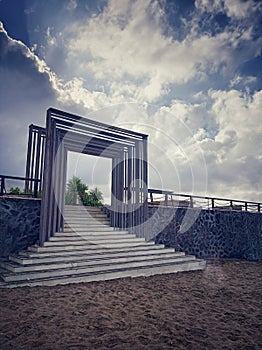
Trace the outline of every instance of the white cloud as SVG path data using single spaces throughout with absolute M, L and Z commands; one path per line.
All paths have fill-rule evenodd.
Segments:
M 229 84 L 230 88 L 240 85 L 240 84 L 246 86 L 244 87 L 249 87 L 247 86 L 251 85 L 257 81 L 257 78 L 254 76 L 250 76 L 244 77 L 240 75 L 235 75 L 233 79 L 231 79 Z
M 209 151 L 213 155 L 213 161 L 210 157 L 208 167 L 209 171 L 210 187 L 213 191 L 222 193 L 226 196 L 228 191 L 233 197 L 242 196 L 246 192 L 245 196 L 256 200 L 260 200 L 262 182 L 261 178 L 262 164 L 261 160 L 262 152 L 262 129 L 261 122 L 262 90 L 251 95 L 234 90 L 228 91 L 210 91 L 210 95 L 213 101 L 211 110 L 218 125 L 218 132 L 210 147 L 211 141 L 202 141 L 201 143 L 207 158 Z
M 241 19 L 246 17 L 256 10 L 257 9 L 259 5 L 255 2 L 252 0 L 245 1 L 241 0 L 223 0 L 225 1 L 217 0 L 195 0 L 195 5 L 197 9 L 203 12 L 217 13 L 219 12 L 223 13 L 224 12 L 228 17 L 236 19 Z
M 230 17 L 234 17 L 238 19 L 240 19 L 246 17 L 248 13 L 253 12 L 256 7 L 257 7 L 254 1 L 250 0 L 249 1 L 237 0 L 225 0 L 224 3 L 225 10 L 228 16 Z
M 77 2 L 77 0 L 69 0 L 66 6 L 66 8 L 68 11 L 72 11 L 76 9 L 78 5 Z
M 84 77 L 91 73 L 97 81 L 106 81 L 111 94 L 119 94 L 121 89 L 121 82 L 125 87 L 125 97 L 133 97 L 138 101 L 155 101 L 167 93 L 170 84 L 185 84 L 194 79 L 200 81 L 206 80 L 210 74 L 218 73 L 229 74 L 238 66 L 250 58 L 259 55 L 261 39 L 256 42 L 251 40 L 252 32 L 251 28 L 231 27 L 224 31 L 213 35 L 191 30 L 182 41 L 176 40 L 171 36 L 166 35 L 163 29 L 166 24 L 166 17 L 157 1 L 121 1 L 121 3 L 111 0 L 102 13 L 87 19 L 82 24 L 68 25 L 67 32 L 71 39 L 68 44 L 67 63 L 74 71 L 76 75 Z M 210 2 L 206 2 L 206 8 Z
M 52 35 L 52 28 L 50 27 L 48 27 L 46 31 L 47 41 L 49 46 L 52 46 L 57 44 L 57 40 L 56 40 L 55 36 Z

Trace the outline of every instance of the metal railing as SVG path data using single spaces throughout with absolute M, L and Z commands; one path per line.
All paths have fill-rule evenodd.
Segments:
M 148 199 L 148 204 L 156 206 L 180 207 L 195 208 L 199 208 L 208 210 L 229 210 L 242 211 L 256 212 L 261 213 L 262 203 L 249 201 L 236 200 L 232 199 L 211 197 L 174 193 L 173 191 L 169 191 L 153 189 L 148 189 L 149 198 Z
M 34 183 L 33 190 L 31 191 L 25 191 L 22 193 L 16 194 L 19 196 L 28 196 L 36 198 L 39 196 L 39 186 L 38 186 L 41 180 L 39 179 L 23 177 L 18 176 L 0 175 L 0 196 L 6 195 L 10 195 L 6 188 L 6 180 L 15 180 L 27 182 L 25 181 L 31 181 Z

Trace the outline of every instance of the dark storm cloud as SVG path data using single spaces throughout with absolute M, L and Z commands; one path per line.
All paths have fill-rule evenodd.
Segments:
M 46 101 L 51 101 L 55 99 L 56 93 L 52 86 L 51 77 L 50 73 L 43 65 L 41 68 L 41 62 L 22 42 L 11 39 L 7 34 L 3 27 L 0 27 L 0 64 L 1 86 L 0 103 L 3 98 L 6 106 L 6 99 L 10 100 L 13 104 L 9 107 L 12 108 L 14 103 L 17 106 L 24 103 L 28 99 L 32 99 L 32 104 L 39 103 Z M 3 116 L 1 110 L 1 119 Z
M 0 136 L 0 145 L 1 149 L 0 158 L 0 173 L 7 173 L 23 175 L 25 166 L 26 142 L 28 127 L 30 123 L 44 125 L 45 110 L 56 102 L 57 93 L 54 87 L 53 76 L 44 63 L 39 60 L 22 42 L 10 38 L 1 24 L 0 26 L 0 74 L 1 78 L 0 91 L 0 117 L 1 121 Z

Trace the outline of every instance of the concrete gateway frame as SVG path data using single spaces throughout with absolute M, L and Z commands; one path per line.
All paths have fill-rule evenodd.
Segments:
M 41 247 L 55 232 L 63 231 L 63 219 L 67 164 L 67 153 L 70 151 L 102 157 L 112 158 L 111 226 L 121 228 L 126 228 L 144 237 L 145 224 L 148 216 L 147 207 L 148 185 L 147 144 L 147 135 L 116 127 L 68 113 L 57 109 L 49 108 L 47 112 L 45 135 L 45 145 L 41 154 L 36 151 L 28 155 L 27 164 L 34 164 L 43 171 L 43 180 L 39 243 Z M 33 146 L 29 144 L 29 148 L 39 148 L 36 141 Z M 44 162 L 38 159 L 44 152 Z M 30 165 L 26 171 L 30 172 Z

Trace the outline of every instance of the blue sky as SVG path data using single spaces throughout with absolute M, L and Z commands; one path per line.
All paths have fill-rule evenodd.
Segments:
M 15 175 L 24 175 L 27 133 L 29 123 L 44 125 L 46 109 L 51 106 L 116 125 L 144 132 L 149 134 L 150 187 L 170 189 L 181 192 L 261 201 L 262 145 L 262 129 L 261 116 L 262 98 L 261 85 L 262 73 L 261 54 L 262 40 L 261 31 L 262 9 L 260 1 L 224 0 L 175 0 L 171 1 L 111 0 L 90 1 L 86 0 L 0 0 L 0 74 L 2 83 L 0 89 L 0 116 L 1 120 L 0 141 L 0 173 Z M 108 181 L 110 164 L 101 160 L 83 157 L 71 158 L 69 169 L 87 182 L 97 185 L 105 192 Z

